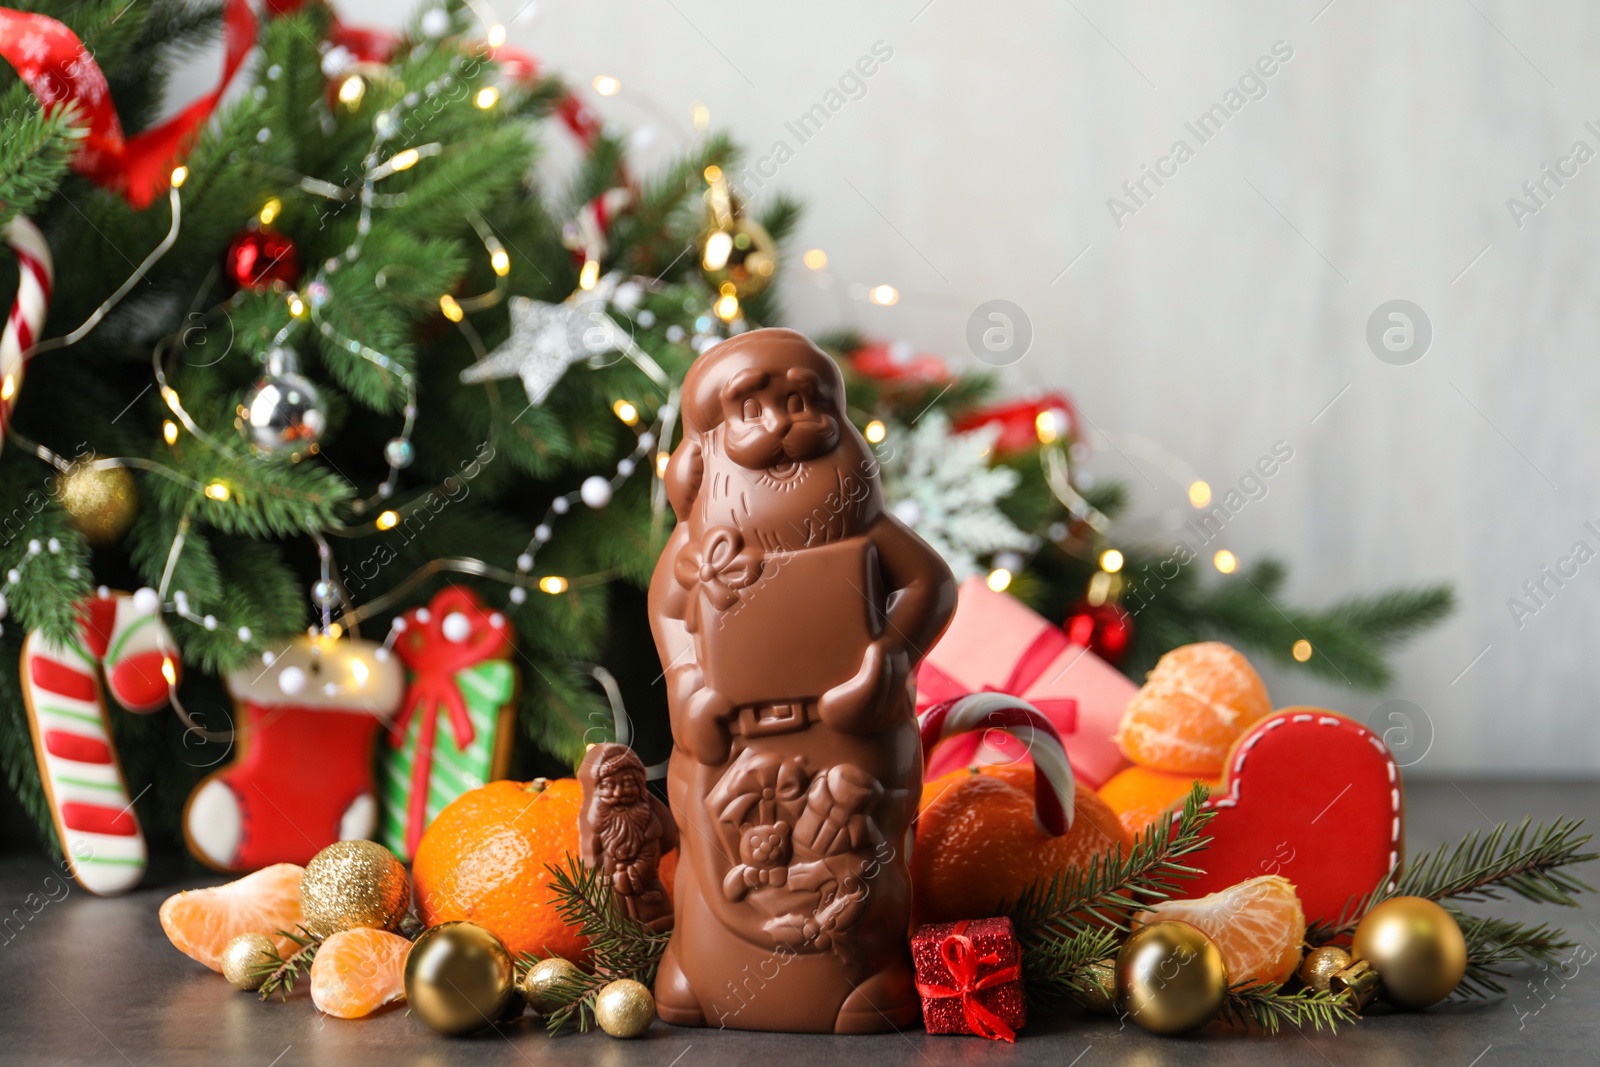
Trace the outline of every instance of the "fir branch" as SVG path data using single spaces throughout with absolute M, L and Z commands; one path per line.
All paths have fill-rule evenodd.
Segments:
M 285 1001 L 303 970 L 308 970 L 324 938 L 312 932 L 302 925 L 297 925 L 294 931 L 276 930 L 275 936 L 288 938 L 299 947 L 286 958 L 275 950 L 269 959 L 251 973 L 265 976 L 258 990 L 259 1000 L 267 1001 L 275 994 Z
M 0 99 L 0 113 L 6 117 L 0 123 L 0 214 L 0 224 L 18 215 L 31 216 L 41 204 L 53 196 L 88 128 L 79 124 L 82 116 L 76 105 L 71 103 L 45 112 L 32 103 L 31 89 L 18 80 Z
M 547 1028 L 553 1035 L 576 1017 L 580 1031 L 586 1031 L 593 1022 L 594 997 L 601 987 L 615 979 L 630 978 L 650 987 L 671 933 L 657 932 L 627 915 L 613 894 L 602 872 L 568 854 L 562 866 L 546 865 L 552 877 L 553 901 L 567 926 L 577 926 L 588 942 L 590 974 L 580 973 L 554 985 L 549 995 L 562 1006 L 546 1015 Z
M 1210 844 L 1203 832 L 1213 813 L 1201 809 L 1207 794 L 1206 786 L 1196 781 L 1177 820 L 1161 820 L 1146 829 L 1127 854 L 1120 851 L 1096 855 L 1086 867 L 1069 869 L 1030 885 L 1008 911 L 1021 946 L 1026 981 L 1044 986 L 1070 986 L 1076 979 L 1063 965 L 1081 966 L 1094 942 L 1069 944 L 1085 932 L 1098 928 L 1125 932 L 1132 911 L 1168 897 L 1181 881 L 1199 872 L 1181 861 Z
M 1230 986 L 1219 1016 L 1226 1023 L 1243 1028 L 1253 1025 L 1270 1035 L 1275 1035 L 1284 1024 L 1299 1030 L 1310 1024 L 1317 1032 L 1326 1028 L 1330 1033 L 1337 1032 L 1338 1025 L 1355 1023 L 1360 1017 L 1345 995 L 1303 988 L 1288 994 L 1276 987 L 1249 980 Z
M 1548 968 L 1562 963 L 1561 955 L 1579 946 L 1562 931 L 1544 923 L 1534 926 L 1494 917 L 1469 915 L 1454 909 L 1450 909 L 1461 929 L 1467 945 L 1467 970 L 1454 995 L 1469 998 L 1482 998 L 1507 992 L 1499 980 L 1511 977 L 1509 966 L 1528 965 Z
M 1102 926 L 1087 929 L 1073 936 L 1040 939 L 1024 957 L 1024 988 L 1029 999 L 1041 1007 L 1066 997 L 1088 1008 L 1097 1004 L 1103 991 L 1088 973 L 1088 965 L 1115 955 L 1119 945 L 1119 932 L 1112 928 Z

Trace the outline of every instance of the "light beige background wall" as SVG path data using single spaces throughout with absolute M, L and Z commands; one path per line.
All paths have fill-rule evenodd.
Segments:
M 1398 655 L 1399 680 L 1383 697 L 1270 675 L 1278 702 L 1316 701 L 1366 718 L 1388 696 L 1414 701 L 1433 724 L 1432 749 L 1409 773 L 1593 773 L 1600 769 L 1596 690 L 1600 677 L 1600 559 L 1583 566 L 1519 627 L 1507 605 L 1578 543 L 1600 551 L 1598 304 L 1600 160 L 1562 163 L 1578 140 L 1600 152 L 1600 9 L 1580 3 L 1300 1 L 1246 4 L 1062 2 L 721 3 L 692 0 L 566 3 L 493 0 L 513 39 L 580 83 L 609 73 L 625 90 L 599 107 L 615 123 L 650 127 L 663 145 L 697 100 L 760 156 L 782 139 L 796 150 L 774 181 L 810 205 L 800 247 L 823 247 L 840 275 L 861 284 L 893 283 L 906 295 L 889 310 L 796 284 L 789 289 L 793 319 L 806 328 L 846 322 L 975 365 L 963 338 L 972 307 L 996 296 L 1022 305 L 1036 330 L 1030 355 L 1004 373 L 1011 386 L 1064 385 L 1095 426 L 1157 442 L 1219 488 L 1233 482 L 1278 439 L 1292 443 L 1295 457 L 1228 529 L 1227 545 L 1247 561 L 1270 550 L 1292 563 L 1294 598 L 1316 603 L 1402 581 L 1452 580 L 1461 594 L 1457 617 Z M 1421 306 L 1435 334 L 1425 357 L 1406 366 L 1380 362 L 1364 338 L 1370 313 L 1397 297 Z M 1101 472 L 1129 479 L 1154 532 L 1164 510 L 1182 508 L 1182 488 L 1128 447 L 1095 460 Z M 787 128 L 881 40 L 894 54 L 804 145 Z M 1293 53 L 1206 144 L 1184 129 L 1275 46 Z M 1118 227 L 1106 203 L 1182 137 L 1196 152 Z M 1518 221 L 1506 204 L 1546 164 L 1576 173 Z M 355 23 L 397 20 L 404 0 L 341 0 Z

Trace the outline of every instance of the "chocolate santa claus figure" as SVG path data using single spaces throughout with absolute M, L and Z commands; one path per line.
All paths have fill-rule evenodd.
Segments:
M 843 381 L 835 363 L 798 332 L 764 328 L 727 340 L 697 359 L 683 389 L 684 436 L 664 475 L 678 524 L 655 569 L 650 592 L 651 625 L 666 674 L 674 745 L 667 781 L 672 812 L 682 830 L 674 931 L 655 983 L 658 1012 L 669 1023 L 760 1030 L 860 1033 L 914 1025 L 919 1008 L 907 946 L 910 887 L 906 841 L 920 795 L 920 747 L 907 680 L 954 610 L 955 582 L 939 556 L 886 510 L 872 452 L 845 418 Z

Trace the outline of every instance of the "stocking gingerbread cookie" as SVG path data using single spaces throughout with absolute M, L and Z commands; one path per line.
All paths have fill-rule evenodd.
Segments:
M 24 640 L 20 673 L 24 702 L 41 778 L 63 853 L 76 881 L 93 894 L 109 895 L 128 891 L 141 881 L 147 862 L 146 846 L 113 743 L 101 682 L 117 704 L 129 711 L 147 714 L 164 706 L 180 672 L 176 647 L 161 620 L 161 604 L 155 591 L 145 588 L 132 595 L 103 588 L 79 605 L 79 631 L 66 643 L 53 641 L 36 631 Z
M 184 811 L 184 833 L 191 852 L 209 866 L 227 872 L 247 871 L 282 862 L 306 865 L 317 852 L 334 841 L 370 838 L 376 829 L 377 810 L 372 777 L 373 747 L 377 732 L 398 709 L 404 687 L 403 669 L 387 649 L 361 639 L 299 638 L 279 655 L 230 674 L 226 682 L 236 702 L 235 760 L 201 782 L 189 798 Z

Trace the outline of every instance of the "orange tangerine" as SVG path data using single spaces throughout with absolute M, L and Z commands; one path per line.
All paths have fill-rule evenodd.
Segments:
M 404 997 L 404 963 L 412 943 L 406 938 L 386 931 L 368 928 L 356 928 L 331 934 L 319 947 L 310 967 L 310 990 L 313 1003 L 322 1012 L 339 1018 L 352 1019 L 366 1016 L 386 1004 Z
M 1273 711 L 1265 686 L 1244 655 L 1221 642 L 1205 642 L 1175 648 L 1160 659 L 1145 684 L 1126 706 L 1116 739 L 1124 755 L 1134 763 L 1153 769 L 1208 778 L 1220 777 L 1229 747 L 1254 723 Z
M 1073 827 L 1062 837 L 1052 838 L 1041 835 L 1034 822 L 1034 772 L 1032 766 L 1006 765 L 961 769 L 924 784 L 911 862 L 915 921 L 921 923 L 980 918 L 997 914 L 1004 903 L 1015 900 L 1030 883 L 1067 869 L 1084 866 L 1094 855 L 1130 847 L 1129 836 L 1111 808 L 1083 784 L 1076 784 Z
M 260 933 L 272 938 L 281 954 L 293 952 L 298 946 L 288 938 L 277 936 L 278 931 L 293 931 L 302 920 L 299 890 L 303 867 L 282 862 L 223 885 L 178 893 L 164 901 L 159 910 L 159 921 L 175 948 L 215 971 L 222 972 L 222 951 L 234 937 L 246 933 Z
M 1191 774 L 1176 774 L 1135 765 L 1121 771 L 1100 787 L 1098 794 L 1116 813 L 1131 835 L 1138 837 L 1145 829 L 1179 809 L 1197 779 Z M 1208 786 L 1214 796 L 1220 786 L 1220 781 L 1198 779 Z
M 568 854 L 579 857 L 578 816 L 583 796 L 577 779 L 537 780 L 529 782 L 496 781 L 465 792 L 442 811 L 421 837 L 413 862 L 413 883 L 419 917 L 430 927 L 446 921 L 468 921 L 483 926 L 500 939 L 511 953 L 544 956 L 555 953 L 581 963 L 587 942 L 561 919 L 554 903 L 549 866 L 562 867 Z
M 1274 988 L 1283 984 L 1299 968 L 1306 929 L 1304 911 L 1293 884 L 1279 875 L 1269 875 L 1252 878 L 1206 896 L 1189 900 L 1167 900 L 1134 916 L 1134 927 L 1170 920 L 1186 922 L 1200 929 L 1218 946 L 1223 955 L 1230 984 L 1253 980 Z

